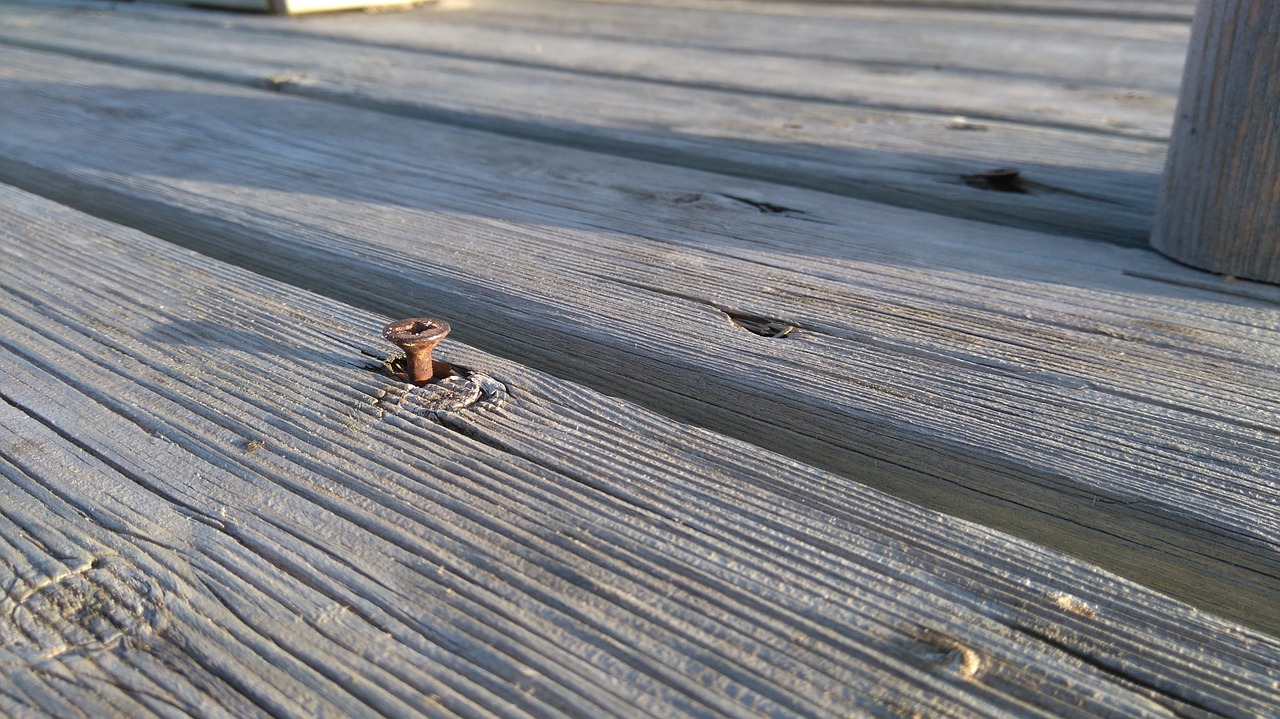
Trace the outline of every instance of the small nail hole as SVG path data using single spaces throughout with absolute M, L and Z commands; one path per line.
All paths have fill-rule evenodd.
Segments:
M 973 175 L 960 175 L 961 179 L 966 185 L 980 189 L 1004 192 L 1025 194 L 1029 193 L 1020 176 L 1020 171 L 1013 168 L 995 168 L 982 171 Z

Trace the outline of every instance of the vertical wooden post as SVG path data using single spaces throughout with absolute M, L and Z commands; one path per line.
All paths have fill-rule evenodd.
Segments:
M 1196 268 L 1280 284 L 1280 3 L 1276 0 L 1200 0 L 1192 27 L 1191 39 L 1151 243 L 1162 253 Z

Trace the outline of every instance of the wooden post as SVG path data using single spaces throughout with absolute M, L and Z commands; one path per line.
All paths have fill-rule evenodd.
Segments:
M 1201 0 L 1196 12 L 1151 244 L 1169 257 L 1201 269 L 1280 284 L 1280 4 L 1274 0 Z

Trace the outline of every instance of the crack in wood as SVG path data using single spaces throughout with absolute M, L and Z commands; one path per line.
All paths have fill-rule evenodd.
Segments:
M 1151 700 L 1170 710 L 1178 717 L 1207 716 L 1222 716 L 1222 711 L 1190 698 L 1185 693 L 1175 696 L 1170 689 L 1161 688 L 1150 681 L 1126 671 L 1119 660 L 1110 660 L 1093 654 L 1087 648 L 1074 646 L 1071 639 L 1081 643 L 1082 637 L 1070 636 L 1057 627 L 1017 624 L 1010 627 L 1015 630 L 1064 652 L 1132 691 L 1136 690 Z M 1187 712 L 1193 707 L 1197 713 Z
M 803 216 L 809 214 L 804 211 L 764 201 L 755 200 L 742 196 L 726 194 L 721 194 L 721 196 L 740 204 L 747 205 L 754 208 L 763 214 L 779 214 L 785 216 Z
M 1022 179 L 1018 170 L 1005 168 L 993 170 L 988 170 L 971 175 L 965 174 L 960 175 L 960 179 L 967 185 L 979 189 L 1010 193 L 1029 194 L 1028 187 Z
M 725 315 L 734 326 L 760 336 L 768 338 L 786 338 L 796 331 L 798 327 L 783 320 L 731 310 L 718 305 L 711 304 Z
M 587 274 L 598 279 L 703 305 L 713 308 L 725 316 L 732 325 L 762 337 L 773 338 L 784 338 L 801 329 L 817 332 L 821 334 L 830 334 L 805 325 L 792 323 L 781 319 L 735 310 L 729 307 L 692 294 L 627 280 L 619 277 L 613 277 L 588 272 Z

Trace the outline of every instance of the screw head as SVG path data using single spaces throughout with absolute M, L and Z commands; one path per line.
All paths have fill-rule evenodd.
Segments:
M 388 323 L 383 330 L 383 337 L 405 351 L 409 380 L 419 384 L 430 381 L 434 375 L 434 365 L 431 355 L 433 349 L 451 330 L 450 324 L 442 320 L 431 318 L 411 318 Z
M 383 337 L 402 348 L 427 344 L 436 345 L 452 330 L 446 321 L 430 318 L 410 318 L 388 323 L 383 330 Z

